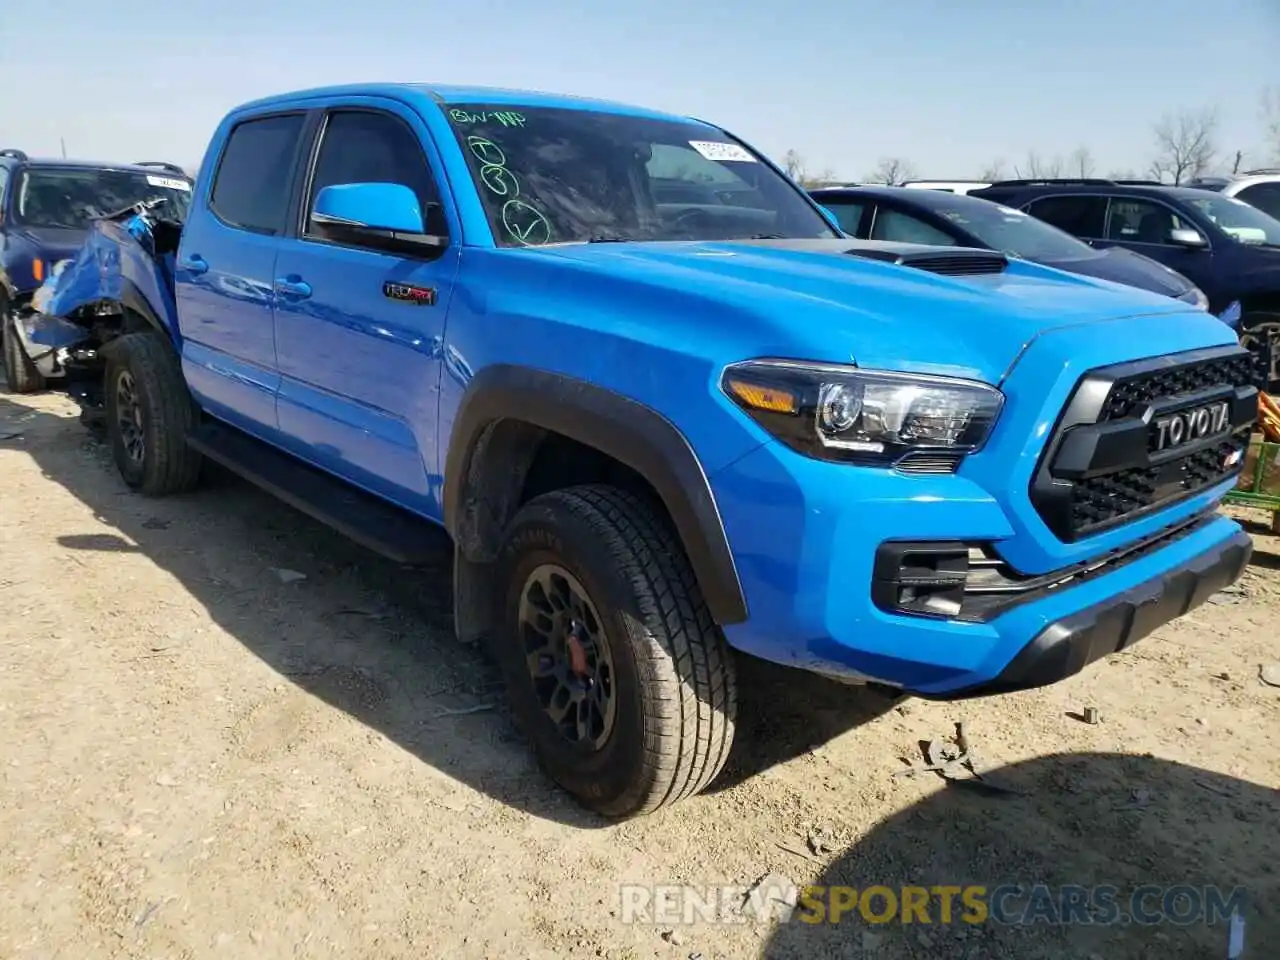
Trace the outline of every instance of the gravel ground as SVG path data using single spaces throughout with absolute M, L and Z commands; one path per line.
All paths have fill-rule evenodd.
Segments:
M 1261 682 L 1259 665 L 1280 662 L 1280 542 L 1249 516 L 1259 551 L 1242 587 L 1079 676 L 1047 690 L 949 705 L 900 700 L 746 663 L 741 737 L 729 769 L 709 793 L 644 821 L 608 825 L 579 810 L 541 776 L 512 727 L 491 667 L 451 637 L 447 551 L 435 570 L 409 572 L 375 557 L 237 480 L 223 477 L 193 495 L 152 502 L 129 493 L 63 396 L 0 399 L 0 730 L 0 958 L 134 958 L 693 958 L 1226 958 L 1224 925 L 869 924 L 855 911 L 838 924 L 626 922 L 620 884 L 750 885 L 772 872 L 779 883 L 897 887 L 942 884 L 1214 885 L 1248 890 L 1246 959 L 1273 956 L 1280 939 L 1280 689 Z M 949 737 L 961 721 L 985 781 L 952 784 L 936 774 L 897 777 L 926 741 Z M 1076 718 L 1088 706 L 1101 712 L 1098 724 Z

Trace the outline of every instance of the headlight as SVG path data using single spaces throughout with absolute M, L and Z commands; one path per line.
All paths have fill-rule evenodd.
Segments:
M 1003 395 L 992 386 L 967 380 L 866 370 L 850 366 L 777 360 L 757 360 L 727 366 L 720 383 L 725 393 L 765 429 L 797 452 L 816 458 L 887 467 L 907 454 L 924 450 L 964 455 L 980 448 L 989 434 L 1003 404 Z
M 1192 286 L 1191 288 L 1178 297 L 1178 299 L 1191 304 L 1202 310 L 1208 310 L 1209 304 L 1208 298 L 1198 287 Z

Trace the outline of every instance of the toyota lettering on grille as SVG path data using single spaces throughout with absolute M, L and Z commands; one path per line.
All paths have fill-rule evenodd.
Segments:
M 1154 424 L 1156 435 L 1155 452 L 1179 447 L 1189 443 L 1227 433 L 1230 429 L 1230 405 L 1226 400 L 1172 413 L 1156 418 Z

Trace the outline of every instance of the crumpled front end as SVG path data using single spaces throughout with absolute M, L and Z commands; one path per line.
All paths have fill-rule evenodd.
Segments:
M 168 221 L 156 220 L 136 208 L 94 222 L 75 258 L 58 262 L 15 319 L 15 330 L 30 359 L 45 378 L 65 377 L 68 367 L 97 360 L 97 348 L 121 330 L 125 316 L 129 311 L 154 319 L 172 317 L 174 300 L 173 267 L 180 226 Z

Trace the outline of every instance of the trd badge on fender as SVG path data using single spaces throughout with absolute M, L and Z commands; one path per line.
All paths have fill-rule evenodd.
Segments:
M 1156 431 L 1155 452 L 1160 451 L 1228 432 L 1230 428 L 1230 409 L 1227 400 L 1177 412 L 1156 418 L 1154 424 Z
M 436 302 L 436 292 L 433 288 L 397 283 L 388 281 L 383 283 L 383 293 L 387 298 L 421 306 L 433 306 Z

